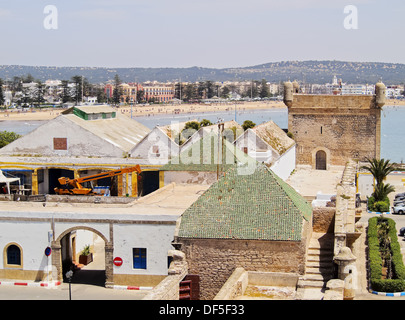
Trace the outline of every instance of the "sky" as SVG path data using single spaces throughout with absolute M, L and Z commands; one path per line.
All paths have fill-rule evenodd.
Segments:
M 0 0 L 0 65 L 107 67 L 188 67 L 194 66 L 215 68 L 244 67 L 273 62 L 296 60 L 342 60 L 347 61 L 405 63 L 405 43 L 403 35 L 405 31 L 405 0 L 292 0 L 288 1 L 274 0 L 100 0 Z M 357 12 L 344 10 L 347 5 L 354 6 Z M 45 10 L 48 5 L 57 10 Z

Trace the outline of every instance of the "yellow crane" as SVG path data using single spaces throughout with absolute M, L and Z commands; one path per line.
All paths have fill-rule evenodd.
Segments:
M 80 178 L 72 179 L 66 177 L 62 177 L 58 178 L 59 184 L 62 186 L 54 188 L 55 193 L 61 195 L 93 195 L 93 188 L 86 188 L 82 186 L 82 183 L 93 181 L 105 178 L 112 177 L 135 171 L 137 171 L 138 175 L 142 172 L 140 166 L 136 164 L 136 166 L 105 172 Z

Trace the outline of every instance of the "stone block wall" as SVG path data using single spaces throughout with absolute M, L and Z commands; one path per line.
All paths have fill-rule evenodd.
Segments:
M 332 207 L 333 208 L 325 207 L 316 207 L 313 211 L 313 232 L 322 233 L 334 233 L 335 221 L 335 215 L 336 209 Z
M 236 268 L 241 267 L 248 271 L 280 272 L 304 274 L 305 270 L 305 255 L 306 247 L 305 242 L 246 240 L 197 239 L 184 239 L 178 238 L 177 240 L 181 245 L 181 250 L 185 253 L 189 268 L 190 273 L 199 275 L 201 280 L 200 285 L 200 298 L 203 300 L 212 300 L 233 273 Z
M 348 159 L 358 159 L 363 160 L 367 157 L 372 158 L 380 156 L 380 117 L 381 109 L 375 105 L 375 96 L 337 96 L 315 95 L 295 95 L 292 104 L 288 109 L 289 117 L 289 130 L 293 133 L 297 146 L 297 164 L 311 165 L 314 169 L 316 153 L 321 150 L 327 152 L 327 165 L 345 165 Z

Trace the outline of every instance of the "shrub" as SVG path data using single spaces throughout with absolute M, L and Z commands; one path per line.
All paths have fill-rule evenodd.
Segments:
M 371 195 L 368 199 L 368 208 L 370 211 L 374 211 L 374 208 L 375 198 L 372 196 Z
M 380 201 L 376 201 L 375 197 L 373 196 L 372 196 L 368 198 L 368 210 L 375 212 L 389 212 L 390 205 L 390 201 L 388 197 L 385 197 L 384 200 Z
M 369 219 L 368 231 L 367 231 L 369 254 L 370 280 L 371 288 L 376 291 L 383 292 L 400 292 L 405 291 L 405 267 L 403 263 L 400 245 L 398 241 L 395 221 L 391 219 L 378 217 Z M 378 222 L 388 222 L 388 233 L 390 240 L 391 257 L 392 261 L 395 279 L 382 279 L 382 263 L 383 263 L 380 252 L 378 233 Z
M 388 204 L 384 201 L 379 201 L 374 204 L 374 210 L 372 211 L 379 212 L 388 212 L 389 210 L 389 204 Z

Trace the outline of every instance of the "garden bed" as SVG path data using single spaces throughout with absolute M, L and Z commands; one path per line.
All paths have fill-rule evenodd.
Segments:
M 367 231 L 369 253 L 370 285 L 371 289 L 378 292 L 401 292 L 405 291 L 405 267 L 403 263 L 400 247 L 398 240 L 396 226 L 394 220 L 380 216 L 369 219 L 368 232 Z

